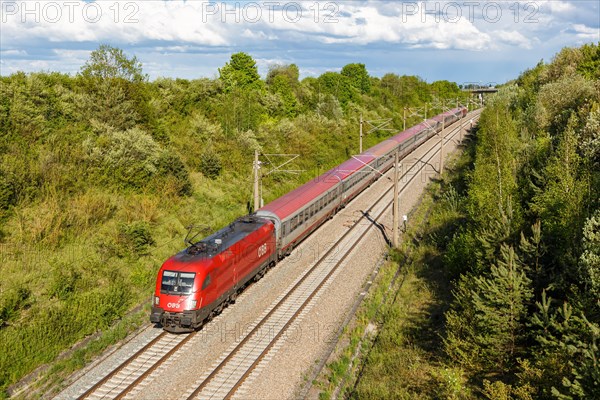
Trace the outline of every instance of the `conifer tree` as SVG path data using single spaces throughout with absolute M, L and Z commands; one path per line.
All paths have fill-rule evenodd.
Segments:
M 527 277 L 518 256 L 512 247 L 502 244 L 499 258 L 487 274 L 461 280 L 458 290 L 454 293 L 455 297 L 451 310 L 447 315 L 447 327 L 448 333 L 445 342 L 447 353 L 456 361 L 468 367 L 495 369 L 499 367 L 509 366 L 517 359 L 519 342 L 523 339 L 522 330 L 528 302 L 532 295 L 531 282 Z

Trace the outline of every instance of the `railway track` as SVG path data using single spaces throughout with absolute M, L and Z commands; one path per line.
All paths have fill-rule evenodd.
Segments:
M 268 356 L 269 352 L 279 341 L 288 329 L 302 314 L 341 268 L 355 246 L 366 236 L 370 229 L 385 213 L 393 203 L 393 200 L 384 201 L 392 191 L 391 186 L 375 202 L 331 247 L 315 264 L 304 273 L 290 289 L 276 301 L 241 341 L 237 342 L 226 353 L 195 385 L 186 395 L 186 399 L 230 399 L 238 392 L 243 384 L 262 361 Z M 427 164 L 440 152 L 436 145 L 429 157 L 431 150 L 424 156 L 426 160 L 412 166 L 401 179 L 407 175 L 415 166 L 419 165 L 415 174 L 401 185 L 400 194 Z M 464 119 L 459 123 L 443 138 L 447 142 L 463 129 Z M 364 225 L 365 220 L 371 220 L 371 224 Z M 370 213 L 376 214 L 373 218 Z
M 273 348 L 282 344 L 281 338 L 285 335 L 286 330 L 306 311 L 341 268 L 354 247 L 365 237 L 369 230 L 391 206 L 392 201 L 384 202 L 392 190 L 391 186 L 373 204 L 329 249 L 325 254 L 303 273 L 285 293 L 279 296 L 272 306 L 249 329 L 248 333 L 231 347 L 187 392 L 185 399 L 206 398 L 230 398 L 240 391 L 242 385 L 268 355 Z M 196 336 L 196 332 L 185 335 L 179 335 L 162 332 L 148 343 L 79 396 L 78 399 L 122 399 L 129 395 L 134 395 L 143 381 L 159 368 L 169 362 L 175 353 Z M 418 174 L 439 153 L 439 148 L 435 145 L 420 160 L 401 176 L 402 181 L 414 168 L 418 169 L 409 179 L 403 182 L 400 189 L 401 193 Z M 467 122 L 466 117 L 452 126 L 451 131 L 444 136 L 446 142 L 451 141 Z M 470 118 L 478 118 L 471 114 Z M 356 229 L 361 226 L 366 229 Z
M 176 352 L 195 336 L 195 332 L 188 335 L 181 335 L 171 334 L 163 331 L 156 337 L 139 350 L 129 358 L 78 397 L 78 400 L 89 399 L 122 399 L 133 390 L 148 376 L 167 361 Z

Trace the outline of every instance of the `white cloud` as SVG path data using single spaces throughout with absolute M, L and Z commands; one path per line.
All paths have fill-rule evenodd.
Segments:
M 530 2 L 478 1 L 472 10 L 461 1 L 439 0 L 424 3 L 375 0 L 358 1 L 334 0 L 282 1 L 279 9 L 260 0 L 255 3 L 241 2 L 236 9 L 233 3 L 210 3 L 192 0 L 144 1 L 97 1 L 93 3 L 81 2 L 74 6 L 67 2 L 45 1 L 27 2 L 28 12 L 24 13 L 24 1 L 0 2 L 2 71 L 49 69 L 75 73 L 89 56 L 89 52 L 101 42 L 120 47 L 144 60 L 144 68 L 153 76 L 169 74 L 215 71 L 234 51 L 245 51 L 253 55 L 263 70 L 272 61 L 294 62 L 301 68 L 303 75 L 316 75 L 336 65 L 339 53 L 345 53 L 345 58 L 371 64 L 377 68 L 385 62 L 370 55 L 375 51 L 384 51 L 400 60 L 399 55 L 427 54 L 428 62 L 448 55 L 473 53 L 475 57 L 490 61 L 492 53 L 499 60 L 523 59 L 524 49 L 533 57 L 549 59 L 554 52 L 565 46 L 600 40 L 597 25 L 599 9 L 597 2 L 579 2 L 556 0 L 534 0 Z M 496 5 L 500 7 L 500 19 L 495 19 Z M 437 50 L 446 50 L 442 53 L 431 54 Z
M 514 31 L 499 30 L 501 31 L 496 31 L 492 33 L 494 37 L 505 44 L 511 45 L 515 45 L 521 48 L 528 49 L 532 49 L 532 39 L 529 39 L 519 32 L 512 30 Z
M 576 36 L 584 40 L 596 41 L 600 41 L 600 28 L 594 28 L 588 27 L 582 24 L 574 24 L 572 29 L 576 32 Z
M 26 13 L 22 2 L 13 3 L 21 8 L 2 17 L 6 19 L 3 28 L 3 34 L 8 40 L 23 43 L 35 39 L 53 42 L 114 42 L 137 43 L 156 41 L 209 46 L 225 46 L 257 40 L 275 41 L 289 33 L 294 33 L 288 39 L 299 41 L 311 40 L 326 44 L 345 43 L 364 45 L 376 42 L 383 42 L 447 48 L 484 49 L 489 41 L 469 20 L 463 19 L 457 23 L 437 22 L 434 17 L 419 13 L 404 16 L 403 9 L 392 3 L 366 2 L 315 3 L 311 2 L 287 3 L 279 10 L 267 3 L 248 3 L 237 8 L 230 4 L 174 0 L 170 1 L 79 3 L 80 7 L 52 1 L 40 2 L 37 15 Z M 47 4 L 52 4 L 52 14 L 44 10 Z M 263 4 L 260 8 L 247 6 L 250 4 Z M 338 4 L 336 8 L 329 8 L 326 4 Z M 53 5 L 62 5 L 59 10 Z M 315 4 L 319 4 L 321 9 L 315 8 Z
M 3 56 L 27 56 L 27 52 L 24 50 L 11 49 L 9 50 L 0 50 L 0 55 Z
M 557 0 L 549 0 L 542 2 L 546 4 L 547 4 L 550 10 L 553 14 L 566 13 L 571 12 L 575 10 L 575 6 L 571 3 L 567 1 Z

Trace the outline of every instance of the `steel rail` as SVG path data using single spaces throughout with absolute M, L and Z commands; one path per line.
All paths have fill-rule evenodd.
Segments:
M 156 337 L 140 349 L 130 357 L 122 363 L 120 364 L 100 380 L 78 397 L 77 396 L 77 400 L 82 400 L 86 398 L 104 384 L 133 362 L 133 360 L 137 358 L 146 351 L 153 346 L 164 337 L 167 333 L 163 331 Z

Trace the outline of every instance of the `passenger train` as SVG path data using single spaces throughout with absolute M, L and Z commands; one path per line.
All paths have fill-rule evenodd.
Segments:
M 467 108 L 459 107 L 429 119 L 398 134 L 380 143 L 259 209 L 253 214 L 240 218 L 221 230 L 195 243 L 165 261 L 158 273 L 150 318 L 150 322 L 162 324 L 163 329 L 172 332 L 190 332 L 201 327 L 204 322 L 220 312 L 226 306 L 235 301 L 238 293 L 252 280 L 259 280 L 268 269 L 291 252 L 298 244 L 378 178 L 393 165 L 395 152 L 402 158 L 444 128 L 467 115 Z

